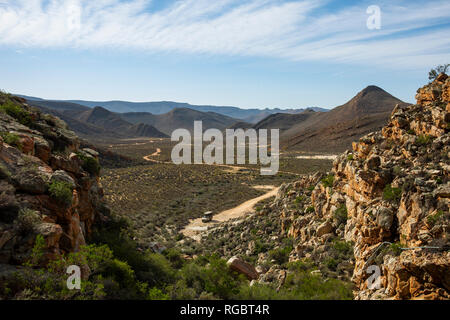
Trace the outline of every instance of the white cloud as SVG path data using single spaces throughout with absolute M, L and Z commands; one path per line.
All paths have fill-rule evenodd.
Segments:
M 74 47 L 87 48 L 114 47 L 151 52 L 175 52 L 201 54 L 260 56 L 282 58 L 298 61 L 335 61 L 349 63 L 378 64 L 402 67 L 420 67 L 446 62 L 449 58 L 450 47 L 449 26 L 443 24 L 450 19 L 450 3 L 446 1 L 429 1 L 420 4 L 394 5 L 392 1 L 380 5 L 382 12 L 382 29 L 374 31 L 366 29 L 366 5 L 345 8 L 333 13 L 323 13 L 328 1 L 324 0 L 310 0 L 283 2 L 276 0 L 193 0 L 177 1 L 168 7 L 159 11 L 150 12 L 151 0 L 120 1 L 116 0 L 0 0 L 0 45 L 23 47 Z M 440 23 L 441 27 L 435 29 L 431 28 Z M 414 29 L 429 27 L 419 32 Z

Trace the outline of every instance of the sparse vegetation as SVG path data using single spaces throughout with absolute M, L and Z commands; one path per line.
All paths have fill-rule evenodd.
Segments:
M 30 127 L 32 123 L 32 119 L 31 116 L 28 111 L 27 111 L 20 106 L 15 103 L 8 98 L 6 98 L 6 101 L 2 104 L 0 104 L 0 112 L 1 112 L 5 113 L 14 118 L 20 123 L 23 125 Z
M 440 219 L 444 217 L 444 215 L 445 215 L 443 210 L 439 210 L 433 215 L 429 215 L 427 218 L 427 222 L 430 226 L 434 226 Z
M 334 175 L 329 175 L 327 176 L 321 180 L 321 181 L 324 186 L 324 187 L 328 187 L 332 188 L 334 183 L 334 179 L 335 179 Z
M 348 218 L 347 213 L 347 209 L 345 205 L 346 204 L 344 204 L 339 207 L 339 208 L 335 210 L 333 215 L 336 220 L 339 224 L 339 225 L 342 224 L 346 223 L 346 222 Z
M 420 146 L 423 146 L 427 145 L 432 141 L 433 137 L 428 135 L 419 135 L 416 139 L 416 144 Z
M 20 150 L 22 150 L 22 145 L 20 141 L 20 137 L 17 135 L 13 133 L 7 132 L 1 132 L 0 135 L 3 138 L 4 142 L 10 145 L 19 149 Z
M 28 234 L 33 232 L 38 224 L 39 224 L 41 220 L 39 214 L 35 211 L 30 209 L 24 208 L 19 211 L 17 218 L 17 220 L 19 228 L 19 232 L 22 234 Z
M 399 202 L 401 198 L 402 192 L 402 190 L 401 189 L 396 187 L 392 187 L 391 184 L 387 184 L 384 189 L 383 192 L 383 199 L 388 201 Z
M 306 210 L 305 212 L 308 213 L 314 213 L 315 211 L 315 210 L 314 206 L 309 206 Z
M 450 64 L 445 64 L 443 65 L 439 65 L 434 68 L 430 70 L 428 77 L 429 80 L 431 81 L 435 80 L 440 73 L 447 73 L 447 71 L 450 66 Z
M 52 197 L 59 203 L 66 206 L 70 206 L 72 204 L 73 192 L 72 186 L 68 183 L 63 181 L 52 181 L 52 182 L 49 187 L 49 192 Z
M 101 167 L 97 159 L 94 158 L 90 156 L 88 156 L 80 152 L 76 154 L 79 157 L 82 162 L 82 167 L 84 170 L 92 175 L 99 175 L 100 173 Z

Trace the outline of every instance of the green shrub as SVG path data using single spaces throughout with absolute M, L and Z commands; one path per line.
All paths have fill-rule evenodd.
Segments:
M 325 262 L 326 267 L 330 269 L 331 270 L 336 270 L 338 263 L 334 258 L 328 258 Z
M 29 209 L 21 209 L 18 214 L 17 219 L 20 234 L 28 234 L 34 231 L 36 227 L 40 222 L 41 224 L 41 219 L 37 211 L 36 211 Z
M 87 156 L 81 153 L 77 153 L 78 156 L 82 162 L 82 167 L 84 170 L 92 175 L 99 175 L 100 173 L 101 167 L 97 159 L 94 158 L 90 156 Z
M 444 215 L 444 211 L 443 210 L 439 210 L 436 214 L 432 215 L 430 215 L 427 217 L 427 221 L 430 226 L 434 226 Z
M 255 241 L 255 245 L 254 254 L 257 255 L 261 253 L 267 252 L 270 246 L 268 244 L 263 242 L 258 239 L 258 240 Z
M 314 213 L 315 211 L 315 210 L 314 206 L 310 206 L 306 209 L 306 213 Z
M 327 176 L 321 180 L 321 181 L 325 188 L 326 187 L 331 187 L 329 188 L 333 187 L 334 182 L 335 178 L 334 175 L 329 175 Z
M 419 135 L 416 139 L 415 143 L 420 146 L 423 146 L 428 144 L 432 141 L 433 137 L 428 135 Z
M 350 253 L 354 250 L 353 249 L 352 243 L 344 241 L 334 241 L 333 244 L 333 249 L 337 251 L 339 253 L 345 254 Z
M 161 290 L 155 287 L 148 290 L 147 300 L 168 300 L 169 298 L 170 297 Z
M 388 201 L 399 202 L 401 198 L 402 192 L 400 188 L 392 187 L 391 184 L 387 184 L 384 189 L 383 192 L 383 199 Z
M 318 276 L 311 275 L 309 271 L 298 269 L 288 275 L 284 284 L 279 290 L 270 285 L 260 284 L 256 284 L 251 287 L 247 285 L 242 285 L 236 298 L 247 300 L 351 300 L 353 297 L 351 284 L 335 279 L 329 279 L 325 280 Z
M 403 169 L 399 166 L 394 166 L 393 169 L 393 173 L 395 176 L 399 176 L 401 174 L 402 170 Z
M 10 145 L 19 149 L 20 150 L 22 150 L 22 146 L 23 147 L 20 141 L 20 137 L 17 135 L 13 133 L 6 132 L 2 132 L 0 135 L 3 138 L 4 142 Z
M 388 250 L 392 252 L 393 254 L 397 256 L 401 254 L 402 250 L 403 246 L 404 247 L 401 243 L 397 242 L 398 243 L 393 243 L 390 245 Z
M 32 119 L 30 114 L 20 106 L 14 103 L 11 100 L 7 99 L 6 102 L 0 105 L 0 112 L 3 112 L 14 118 L 20 123 L 26 126 L 30 127 L 32 124 Z
M 337 220 L 339 224 L 342 224 L 346 222 L 348 218 L 348 214 L 347 209 L 345 204 L 344 204 L 339 207 L 339 208 L 335 210 L 333 215 L 336 220 Z
M 211 297 L 211 293 L 215 298 L 226 299 L 231 299 L 237 295 L 241 284 L 247 281 L 243 275 L 239 275 L 235 272 L 230 271 L 226 264 L 226 261 L 215 255 L 211 256 L 203 256 L 186 264 L 180 271 L 178 281 L 174 284 L 169 286 L 168 290 L 172 299 L 197 299 L 201 296 L 207 296 Z
M 354 160 L 354 155 L 353 154 L 349 154 L 347 157 L 347 160 L 350 161 Z
M 289 256 L 293 248 L 291 247 L 293 246 L 287 246 L 275 249 L 269 251 L 269 259 L 271 260 L 275 260 L 276 264 L 282 265 L 288 262 L 289 260 Z
M 52 198 L 53 198 L 62 205 L 69 206 L 72 204 L 73 194 L 73 190 L 72 186 L 68 183 L 63 181 L 54 181 L 50 184 L 49 188 L 49 192 Z
M 39 235 L 36 236 L 34 245 L 29 259 L 25 264 L 25 265 L 30 266 L 39 266 L 39 265 L 42 261 L 45 252 L 46 244 L 45 240 L 43 236 L 39 234 Z
M 173 268 L 178 269 L 182 268 L 184 264 L 185 260 L 182 258 L 181 253 L 177 250 L 173 248 L 172 248 L 165 250 L 164 254 L 166 257 L 170 262 L 173 267 Z

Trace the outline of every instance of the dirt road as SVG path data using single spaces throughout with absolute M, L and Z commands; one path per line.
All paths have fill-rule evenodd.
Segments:
M 208 223 L 203 223 L 201 218 L 196 219 L 191 221 L 181 232 L 184 236 L 189 237 L 197 241 L 201 241 L 201 233 L 209 229 L 208 228 L 232 219 L 238 218 L 250 213 L 254 212 L 254 206 L 259 202 L 266 199 L 276 195 L 280 187 L 270 186 L 252 186 L 256 189 L 260 189 L 269 190 L 266 194 L 247 201 L 231 209 L 223 211 L 213 216 L 212 222 Z
M 161 154 L 161 150 L 162 149 L 158 148 L 157 149 L 154 153 L 143 157 L 144 160 L 152 162 L 161 162 L 158 160 L 152 159 L 152 157 L 155 157 L 160 155 Z

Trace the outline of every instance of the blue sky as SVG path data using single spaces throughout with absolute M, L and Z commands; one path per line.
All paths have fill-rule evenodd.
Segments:
M 427 82 L 427 71 L 436 64 L 450 63 L 450 1 L 380 1 L 304 0 L 292 1 L 270 0 L 132 0 L 128 1 L 110 0 L 0 0 L 0 88 L 10 92 L 55 99 L 154 101 L 167 100 L 198 104 L 231 105 L 242 107 L 276 107 L 285 108 L 315 106 L 331 108 L 344 103 L 367 85 L 378 85 L 404 101 L 413 102 L 416 89 Z M 371 4 L 381 9 L 381 29 L 369 30 L 366 23 L 370 15 L 366 11 Z

